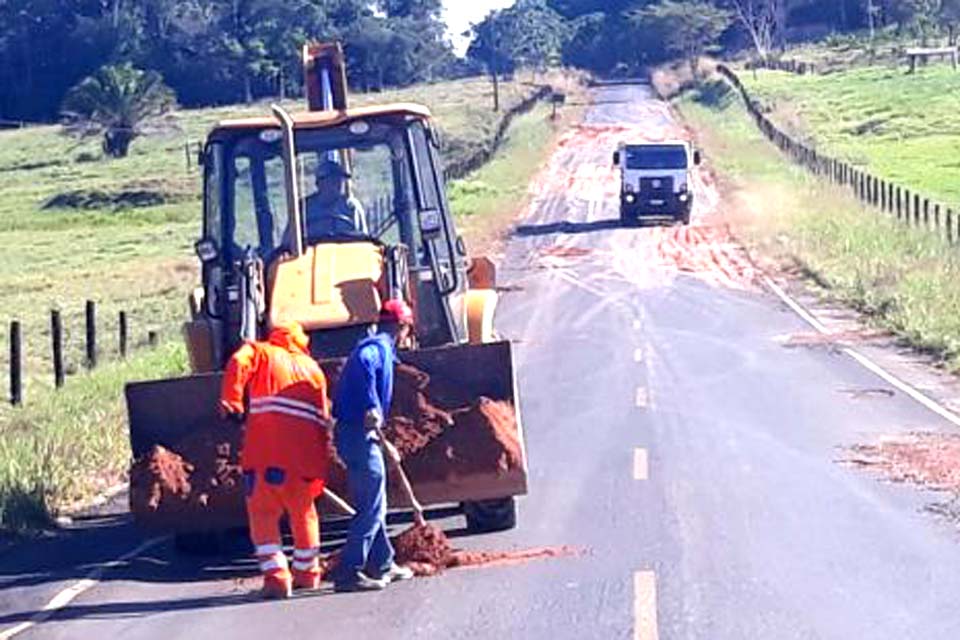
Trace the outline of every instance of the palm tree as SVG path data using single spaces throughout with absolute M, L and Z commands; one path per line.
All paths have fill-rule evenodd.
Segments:
M 64 99 L 61 110 L 65 119 L 65 126 L 68 133 L 82 137 L 103 135 L 102 146 L 104 153 L 115 158 L 126 157 L 131 141 L 147 132 L 148 128 L 162 116 L 173 109 L 176 103 L 174 92 L 166 86 L 161 75 L 153 71 L 146 71 L 135 68 L 129 63 L 104 66 L 71 88 Z

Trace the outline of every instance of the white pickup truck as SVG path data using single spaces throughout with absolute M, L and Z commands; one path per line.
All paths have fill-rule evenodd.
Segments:
M 638 223 L 642 217 L 657 217 L 668 216 L 685 224 L 689 224 L 693 200 L 691 173 L 693 166 L 700 164 L 700 152 L 694 149 L 689 142 L 679 140 L 651 143 L 622 143 L 612 157 L 614 164 L 620 167 L 621 180 L 620 191 L 620 216 L 623 224 Z

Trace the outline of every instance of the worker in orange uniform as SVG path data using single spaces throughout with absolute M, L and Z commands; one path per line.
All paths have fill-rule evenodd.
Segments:
M 319 563 L 319 520 L 314 501 L 323 492 L 329 456 L 330 426 L 326 379 L 317 362 L 308 353 L 308 338 L 299 323 L 281 323 L 273 328 L 267 341 L 247 342 L 232 356 L 226 367 L 220 403 L 222 413 L 238 422 L 247 421 L 241 457 L 251 536 L 264 578 L 262 594 L 267 598 L 290 598 L 293 588 L 316 589 L 319 585 L 321 574 Z M 279 521 L 285 511 L 288 516 L 294 539 L 292 573 L 282 548 Z M 249 412 L 244 411 L 245 391 L 249 398 Z

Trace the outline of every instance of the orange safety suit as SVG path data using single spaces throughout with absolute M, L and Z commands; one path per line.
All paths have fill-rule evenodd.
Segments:
M 287 595 L 292 587 L 316 588 L 320 578 L 319 555 L 320 535 L 315 500 L 323 492 L 329 457 L 329 405 L 324 374 L 308 351 L 308 338 L 298 323 L 285 323 L 273 328 L 267 342 L 246 342 L 229 360 L 223 381 L 220 409 L 225 414 L 244 415 L 244 396 L 249 396 L 249 406 L 241 456 L 251 537 L 264 575 L 264 590 Z M 281 545 L 280 519 L 285 511 L 288 515 L 295 546 L 291 573 Z

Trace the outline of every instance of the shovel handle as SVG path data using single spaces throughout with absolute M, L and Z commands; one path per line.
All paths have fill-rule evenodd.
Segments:
M 423 513 L 423 508 L 415 495 L 412 485 L 399 460 L 393 457 L 386 449 L 392 446 L 386 438 L 381 429 L 376 430 L 385 455 L 392 463 L 398 475 L 401 486 L 414 512 L 415 521 L 419 526 L 423 526 L 426 522 Z

